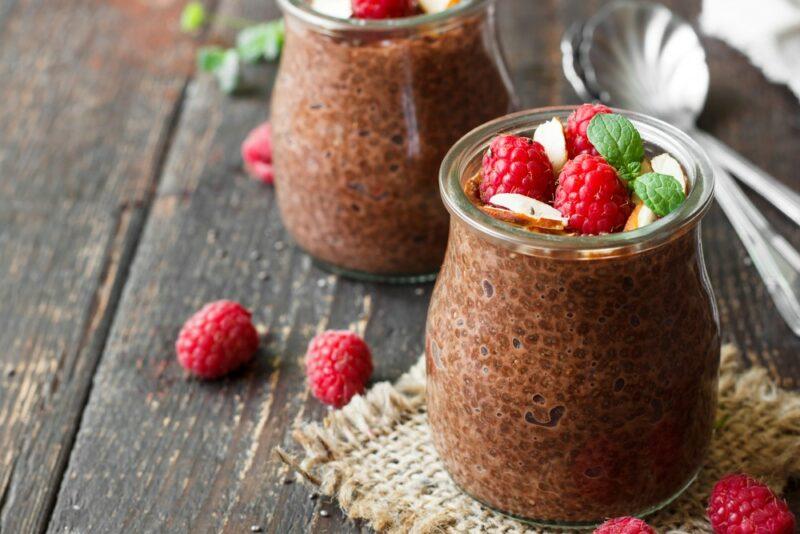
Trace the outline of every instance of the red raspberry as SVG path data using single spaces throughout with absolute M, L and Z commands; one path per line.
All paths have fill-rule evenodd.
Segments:
M 315 396 L 324 403 L 338 408 L 347 404 L 354 395 L 363 393 L 365 385 L 373 370 L 370 349 L 362 338 L 350 331 L 327 331 L 318 335 L 310 342 L 306 355 L 306 372 L 310 388 Z
M 594 534 L 656 534 L 655 530 L 642 520 L 631 517 L 623 517 L 614 519 L 607 521 L 594 530 Z
M 272 161 L 272 132 L 270 122 L 265 122 L 251 131 L 243 142 L 241 148 L 241 152 L 248 174 L 266 184 L 272 184 L 274 181 L 274 177 Z
M 765 485 L 743 474 L 731 474 L 720 480 L 713 488 L 707 510 L 714 532 L 718 534 L 791 534 L 795 532 L 795 518 L 788 508 L 786 502 L 780 499 Z
M 582 154 L 567 163 L 561 172 L 555 194 L 554 207 L 569 219 L 568 227 L 582 234 L 596 234 L 617 232 L 623 229 L 632 209 L 628 188 L 617 175 L 616 171 L 602 157 Z
M 569 158 L 574 158 L 579 155 L 586 153 L 592 155 L 598 155 L 598 153 L 589 140 L 587 134 L 587 129 L 592 118 L 598 114 L 609 114 L 614 112 L 605 105 L 599 104 L 582 104 L 569 116 L 565 130 L 566 143 Z
M 407 17 L 414 14 L 414 5 L 412 0 L 352 0 L 352 9 L 354 18 L 367 19 L 383 19 Z
M 480 186 L 480 197 L 486 204 L 496 193 L 518 193 L 545 202 L 552 202 L 555 185 L 555 179 L 551 163 L 542 145 L 528 138 L 507 135 L 495 137 L 483 158 L 483 174 Z
M 179 334 L 175 344 L 178 360 L 185 369 L 198 376 L 208 379 L 218 378 L 236 369 L 251 359 L 259 345 L 258 333 L 252 323 L 250 312 L 236 302 L 221 300 L 207 304 L 186 321 Z

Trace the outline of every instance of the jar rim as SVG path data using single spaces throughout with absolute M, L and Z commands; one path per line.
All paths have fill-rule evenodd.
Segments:
M 307 0 L 277 0 L 278 5 L 285 14 L 290 14 L 314 26 L 330 31 L 373 32 L 402 30 L 440 24 L 456 18 L 477 12 L 496 2 L 496 0 L 462 0 L 455 6 L 438 13 L 417 15 L 403 18 L 374 20 L 350 18 L 344 19 L 324 14 L 312 9 Z
M 491 240 L 521 253 L 539 256 L 568 256 L 580 259 L 593 259 L 601 257 L 613 257 L 640 252 L 654 248 L 682 234 L 700 220 L 710 206 L 713 197 L 714 181 L 711 164 L 704 150 L 681 130 L 663 121 L 645 114 L 614 108 L 613 112 L 626 116 L 638 129 L 645 143 L 650 143 L 667 152 L 679 161 L 687 175 L 691 189 L 685 201 L 677 210 L 651 224 L 636 230 L 597 236 L 577 236 L 536 233 L 500 221 L 484 213 L 473 204 L 465 193 L 463 180 L 468 165 L 483 153 L 497 134 L 530 134 L 540 123 L 555 117 L 564 121 L 577 106 L 554 106 L 521 111 L 494 120 L 476 128 L 460 139 L 446 155 L 440 169 L 439 182 L 442 199 L 450 214 Z

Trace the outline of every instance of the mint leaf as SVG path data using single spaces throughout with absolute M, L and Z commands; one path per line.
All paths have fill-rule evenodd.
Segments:
M 284 27 L 282 19 L 248 27 L 238 33 L 236 41 L 236 48 L 242 60 L 248 63 L 254 63 L 262 59 L 270 61 L 274 60 L 279 56 L 284 40 Z
M 597 150 L 618 172 L 622 178 L 628 182 L 632 181 L 639 175 L 641 168 L 641 163 L 644 157 L 644 146 L 640 134 L 628 119 L 618 114 L 597 114 L 591 119 L 587 132 L 590 141 Z
M 212 46 L 204 47 L 199 50 L 197 56 L 197 63 L 198 69 L 204 72 L 214 72 L 223 63 L 226 51 L 220 47 Z
M 664 217 L 680 206 L 686 198 L 681 185 L 674 177 L 662 174 L 652 172 L 643 175 L 635 179 L 633 186 L 635 192 L 641 199 L 647 207 L 660 217 Z
M 241 80 L 241 76 L 239 56 L 235 49 L 227 49 L 224 53 L 221 63 L 214 68 L 213 72 L 221 88 L 224 92 L 229 94 L 234 92 L 239 86 Z
M 195 1 L 187 4 L 182 11 L 180 19 L 180 27 L 182 31 L 187 32 L 195 31 L 201 28 L 204 24 L 206 20 L 206 13 L 205 9 L 201 3 Z

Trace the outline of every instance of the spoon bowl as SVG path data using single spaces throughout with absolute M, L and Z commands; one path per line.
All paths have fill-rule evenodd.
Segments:
M 642 110 L 684 128 L 692 125 L 704 107 L 709 88 L 709 71 L 702 43 L 690 24 L 660 4 L 637 2 L 622 0 L 607 5 L 584 25 L 578 53 L 587 84 L 591 92 L 622 107 Z

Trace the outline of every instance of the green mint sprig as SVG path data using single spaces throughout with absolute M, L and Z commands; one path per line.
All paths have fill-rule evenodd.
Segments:
M 623 116 L 616 114 L 597 114 L 591 120 L 587 130 L 589 140 L 603 158 L 616 169 L 620 176 L 629 184 L 639 176 L 644 155 L 644 145 L 639 133 L 631 122 Z
M 184 32 L 191 32 L 199 30 L 206 23 L 207 15 L 204 6 L 199 2 L 189 2 L 184 8 L 181 14 L 180 23 L 181 30 Z
M 284 24 L 282 19 L 260 23 L 227 17 L 214 17 L 208 14 L 200 2 L 192 1 L 184 7 L 180 20 L 181 30 L 188 33 L 195 33 L 214 20 L 218 21 L 229 27 L 233 27 L 239 30 L 236 40 L 236 46 L 231 48 L 223 48 L 216 46 L 203 47 L 198 51 L 197 64 L 200 70 L 214 75 L 223 91 L 230 94 L 240 89 L 242 80 L 241 63 L 256 63 L 260 61 L 274 61 L 279 57 L 283 47 L 285 32 Z
M 638 177 L 633 183 L 633 188 L 636 194 L 644 203 L 649 208 L 660 217 L 664 217 L 680 206 L 684 201 L 686 196 L 680 183 L 672 176 L 651 172 Z
M 276 60 L 279 56 L 283 45 L 285 32 L 283 20 L 279 19 L 245 28 L 238 33 L 236 41 L 236 49 L 241 59 L 247 63 L 254 63 L 261 60 L 272 61 Z

